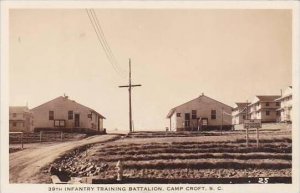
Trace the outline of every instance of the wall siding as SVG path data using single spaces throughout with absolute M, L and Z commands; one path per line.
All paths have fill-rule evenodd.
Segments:
M 192 119 L 192 110 L 196 110 L 197 112 L 197 118 L 208 118 L 208 126 L 220 126 L 222 123 L 222 114 L 221 116 L 222 109 L 228 114 L 232 114 L 232 108 L 219 102 L 209 98 L 210 97 L 202 96 L 200 97 L 195 99 L 191 101 L 180 106 L 176 107 L 176 111 L 171 118 L 172 124 L 172 128 L 175 122 L 176 129 L 184 129 L 185 113 L 190 113 L 191 126 L 193 124 L 196 128 L 197 124 L 197 119 Z M 232 124 L 232 117 L 229 115 L 224 114 L 223 119 L 223 125 L 226 125 L 231 126 Z M 211 110 L 216 110 L 216 119 L 211 119 Z M 182 114 L 179 118 L 175 115 L 178 113 Z M 176 120 L 174 123 L 174 118 L 175 116 Z
M 54 100 L 33 109 L 32 108 L 32 112 L 34 117 L 34 128 L 60 128 L 54 126 L 54 121 L 58 119 L 65 120 L 65 127 L 63 128 L 75 128 L 75 114 L 79 114 L 80 118 L 79 117 L 80 123 L 79 128 L 84 128 L 97 130 L 98 126 L 98 116 L 96 113 L 92 113 L 92 119 L 88 117 L 88 114 L 91 114 L 91 110 L 88 108 L 68 99 L 65 99 L 64 97 L 60 97 Z M 54 119 L 55 120 L 49 120 L 49 111 L 54 111 Z M 73 119 L 69 120 L 68 117 L 68 113 L 69 111 L 73 111 Z M 101 122 L 100 126 L 100 130 L 103 130 L 103 126 Z M 92 122 L 94 125 L 94 127 L 92 127 Z

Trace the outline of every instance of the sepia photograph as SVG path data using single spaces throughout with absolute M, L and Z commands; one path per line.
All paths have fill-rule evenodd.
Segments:
M 1 55 L 6 57 L 1 60 L 1 157 L 1 183 L 4 192 L 13 192 L 18 189 L 28 192 L 38 186 L 41 192 L 234 192 L 245 188 L 245 192 L 278 192 L 271 188 L 281 186 L 281 192 L 299 192 L 299 54 L 294 50 L 299 49 L 299 43 L 295 37 L 299 38 L 299 25 L 294 21 L 299 14 L 299 2 L 280 2 L 258 6 L 254 4 L 235 6 L 229 2 L 205 7 L 199 2 L 188 4 L 181 2 L 166 3 L 118 2 L 112 3 L 99 1 L 87 4 L 79 1 L 62 5 L 56 3 L 49 7 L 41 3 L 41 7 L 24 3 L 2 4 L 1 21 L 7 21 L 1 32 Z

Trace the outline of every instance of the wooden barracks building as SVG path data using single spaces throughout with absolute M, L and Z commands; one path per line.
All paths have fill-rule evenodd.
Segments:
M 28 107 L 26 106 L 10 106 L 9 109 L 9 128 L 10 132 L 31 132 L 33 129 L 33 116 Z
M 86 132 L 91 131 L 104 132 L 103 124 L 104 116 L 92 109 L 69 99 L 68 96 L 61 96 L 52 100 L 41 105 L 31 109 L 34 119 L 34 131 L 47 130 L 61 130 L 67 132 Z
M 234 125 L 243 124 L 245 119 L 249 119 L 248 113 L 249 115 L 249 110 L 248 105 L 251 103 L 241 102 L 237 102 L 233 108 L 232 115 L 232 124 Z
M 217 129 L 221 129 L 225 130 L 232 129 L 232 119 L 231 115 L 232 111 L 232 107 L 225 104 L 202 94 L 197 98 L 176 107 L 171 109 L 166 117 L 170 120 L 169 125 L 171 131 L 191 131 L 204 130 Z

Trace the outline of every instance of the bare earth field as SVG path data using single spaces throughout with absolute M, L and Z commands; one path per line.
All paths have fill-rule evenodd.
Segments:
M 55 161 L 54 166 L 63 170 L 70 177 L 92 177 L 97 179 L 98 183 L 114 182 L 116 178 L 116 165 L 119 160 L 123 163 L 125 179 L 143 179 L 143 182 L 150 182 L 154 179 L 174 179 L 178 180 L 190 179 L 213 178 L 270 177 L 291 177 L 292 158 L 291 129 L 284 127 L 274 130 L 262 130 L 260 134 L 260 144 L 259 148 L 256 147 L 255 134 L 254 130 L 250 132 L 250 145 L 246 148 L 244 131 L 234 131 L 219 133 L 221 132 L 193 133 L 171 133 L 167 134 L 164 132 L 143 132 L 133 133 L 124 138 L 111 142 L 100 145 L 96 144 L 84 151 L 79 151 L 71 153 Z
M 51 183 L 49 168 L 55 168 L 54 173 L 62 176 L 61 180 L 67 181 L 74 177 L 84 179 L 91 178 L 96 179 L 96 183 L 112 183 L 116 182 L 116 165 L 118 161 L 121 161 L 124 170 L 123 174 L 125 179 L 140 180 L 145 183 L 153 181 L 165 180 L 182 180 L 182 183 L 187 182 L 186 179 L 194 180 L 206 178 L 210 179 L 227 178 L 274 177 L 291 177 L 292 157 L 291 128 L 282 124 L 278 124 L 268 128 L 262 128 L 260 134 L 260 144 L 257 149 L 255 138 L 256 135 L 254 131 L 250 131 L 250 146 L 246 147 L 244 131 L 214 132 L 191 133 L 142 132 L 133 133 L 123 137 L 114 135 L 100 136 L 85 139 L 75 142 L 69 142 L 57 144 L 50 144 L 43 146 L 38 146 L 10 154 L 10 183 Z M 82 180 L 83 184 L 88 182 Z M 117 137 L 117 140 L 111 140 Z

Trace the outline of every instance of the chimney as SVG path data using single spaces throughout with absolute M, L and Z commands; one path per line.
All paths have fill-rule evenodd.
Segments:
M 68 99 L 68 97 L 64 92 L 64 98 L 67 99 Z

